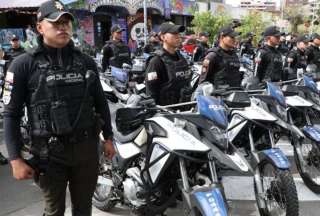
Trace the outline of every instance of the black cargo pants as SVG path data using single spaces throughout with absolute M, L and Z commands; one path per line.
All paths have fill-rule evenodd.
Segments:
M 65 146 L 63 154 L 67 163 L 61 163 L 50 159 L 45 174 L 39 176 L 38 184 L 43 192 L 45 204 L 44 216 L 64 216 L 66 197 L 66 190 L 68 185 L 70 193 L 72 206 L 72 216 L 91 216 L 92 206 L 92 197 L 96 186 L 98 173 L 98 154 L 97 150 L 98 140 L 97 138 L 88 138 L 79 143 L 69 143 Z

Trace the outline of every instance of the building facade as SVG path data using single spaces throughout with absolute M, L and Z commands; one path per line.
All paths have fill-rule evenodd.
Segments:
M 243 8 L 251 10 L 272 11 L 274 11 L 278 10 L 276 1 L 274 0 L 241 0 L 240 3 L 240 7 Z

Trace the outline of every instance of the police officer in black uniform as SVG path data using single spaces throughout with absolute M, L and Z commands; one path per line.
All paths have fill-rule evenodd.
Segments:
M 204 58 L 209 48 L 208 42 L 209 40 L 209 33 L 205 32 L 201 32 L 200 34 L 199 32 L 199 40 L 196 47 L 194 55 L 194 60 L 195 62 L 199 62 L 203 61 Z
M 124 63 L 131 65 L 132 64 L 130 54 L 130 50 L 128 46 L 122 41 L 122 33 L 124 30 L 118 25 L 113 25 L 111 29 L 111 40 L 107 41 L 105 46 L 103 47 L 102 52 L 103 56 L 102 61 L 102 70 L 104 71 L 110 66 L 116 67 L 121 69 Z
M 319 77 L 320 71 L 320 35 L 317 33 L 313 33 L 311 36 L 311 42 L 310 40 L 311 45 L 306 49 L 307 59 L 307 64 L 314 68 L 313 69 L 318 78 Z
M 260 82 L 264 80 L 279 81 L 283 78 L 283 63 L 281 54 L 277 48 L 280 42 L 280 39 L 281 33 L 276 26 L 273 26 L 266 28 L 264 32 L 264 36 L 266 43 L 262 48 L 258 50 L 255 60 L 258 68 L 257 69 L 257 76 Z
M 11 47 L 8 51 L 4 53 L 3 59 L 7 61 L 6 65 L 5 70 L 6 71 L 9 65 L 13 60 L 14 59 L 18 56 L 24 53 L 25 51 L 26 50 L 22 47 L 21 46 L 20 41 L 18 36 L 14 35 L 13 36 L 10 42 L 11 43 Z
M 5 104 L 4 115 L 4 136 L 14 177 L 19 180 L 34 178 L 42 190 L 44 196 L 45 206 L 44 216 L 64 216 L 65 206 L 66 189 L 68 185 L 71 196 L 73 216 L 91 215 L 92 197 L 96 185 L 98 173 L 98 151 L 99 133 L 102 128 L 104 140 L 103 145 L 105 154 L 110 158 L 114 155 L 109 109 L 102 90 L 94 60 L 76 49 L 71 40 L 73 15 L 67 11 L 62 3 L 58 1 L 50 0 L 41 5 L 37 13 L 37 29 L 40 34 L 38 41 L 39 46 L 34 50 L 21 55 L 14 60 L 8 70 L 5 81 L 8 85 L 3 99 Z M 21 153 L 22 145 L 20 138 L 20 123 L 24 104 L 26 105 L 30 127 L 31 144 L 30 151 L 33 157 L 26 161 Z M 99 118 L 105 123 L 98 127 Z
M 300 69 L 305 70 L 307 66 L 307 56 L 305 51 L 308 45 L 309 38 L 305 35 L 301 35 L 303 36 L 299 36 L 296 40 L 296 45 L 288 54 L 286 61 L 286 69 L 285 71 L 286 75 L 286 79 L 296 79 L 297 77 L 297 70 Z
M 185 31 L 185 27 L 168 22 L 165 22 L 160 27 L 160 38 L 163 43 L 162 49 L 156 52 L 154 57 L 150 61 L 146 70 L 146 86 L 147 94 L 154 98 L 157 104 L 161 105 L 165 105 L 188 101 L 191 97 L 191 93 L 189 88 L 190 84 L 191 74 L 187 60 L 181 55 L 177 49 L 181 46 L 181 38 L 180 33 Z
M 233 87 L 239 87 L 242 79 L 241 75 L 239 71 L 240 65 L 239 59 L 236 53 L 235 49 L 237 37 L 241 34 L 237 32 L 231 27 L 227 26 L 220 29 L 219 34 L 219 46 L 208 50 L 208 53 L 203 63 L 202 74 L 201 72 L 200 82 L 204 81 L 208 81 L 212 83 L 216 88 Z
M 155 51 L 160 49 L 161 47 L 161 45 L 159 37 L 157 33 L 155 32 L 153 32 L 150 36 L 147 44 L 144 48 L 144 53 L 151 54 L 155 52 Z
M 242 57 L 244 53 L 245 54 L 252 56 L 255 54 L 254 51 L 254 47 L 252 42 L 255 35 L 254 33 L 250 32 L 246 34 L 246 38 L 240 43 L 240 54 Z

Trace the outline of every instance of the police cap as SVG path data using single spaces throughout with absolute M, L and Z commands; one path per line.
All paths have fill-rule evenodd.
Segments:
M 174 23 L 170 22 L 164 22 L 166 23 L 162 23 L 160 27 L 160 33 L 163 34 L 167 33 L 171 33 L 175 34 L 180 33 L 185 31 L 185 27 L 181 25 L 175 25 Z
M 56 22 L 60 17 L 64 15 L 68 15 L 71 20 L 75 20 L 73 16 L 60 1 L 54 0 L 50 0 L 41 4 L 37 12 L 37 18 L 38 22 L 39 22 L 45 19 L 46 20 L 50 22 Z

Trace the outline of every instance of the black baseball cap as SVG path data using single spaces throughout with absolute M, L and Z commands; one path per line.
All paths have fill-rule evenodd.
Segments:
M 317 33 L 313 33 L 312 35 L 311 33 L 310 40 L 311 41 L 313 41 L 315 39 L 320 39 L 320 35 Z
M 252 32 L 248 32 L 246 35 L 246 37 L 252 37 L 257 36 Z
M 297 42 L 302 42 L 306 43 L 310 41 L 310 38 L 306 35 L 302 35 L 298 37 L 297 36 L 296 42 L 299 43 Z
M 273 36 L 277 37 L 282 35 L 282 34 L 279 29 L 275 26 L 271 26 L 267 28 L 266 28 L 263 35 L 265 37 L 269 36 Z
M 174 23 L 168 22 L 164 22 L 166 23 L 162 23 L 160 27 L 160 33 L 163 34 L 167 33 L 171 33 L 175 34 L 180 33 L 185 31 L 185 27 L 181 25 L 175 25 Z
M 68 11 L 64 5 L 64 4 L 57 0 L 50 0 L 41 4 L 37 12 L 37 19 L 39 22 L 45 19 L 46 20 L 50 22 L 56 22 L 60 17 L 64 15 L 68 15 L 73 22 L 74 18 L 72 14 Z
M 226 27 L 222 27 L 219 31 L 219 35 L 221 36 L 225 36 L 236 37 L 242 34 L 239 32 L 234 31 L 234 29 L 230 26 L 224 26 Z
M 111 28 L 111 33 L 117 32 L 118 33 L 126 30 L 122 28 L 121 29 L 120 25 L 116 24 L 117 25 L 113 25 Z
M 211 35 L 207 32 L 200 32 L 199 34 L 200 38 L 202 36 L 209 37 Z
M 19 39 L 20 38 L 16 35 L 13 35 L 11 39 L 11 41 L 18 41 Z

